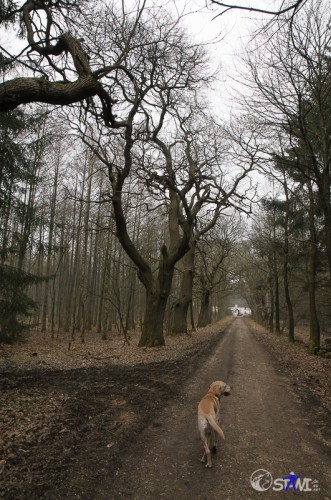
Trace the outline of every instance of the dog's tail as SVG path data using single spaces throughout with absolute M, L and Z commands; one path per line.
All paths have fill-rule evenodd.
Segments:
M 217 432 L 222 439 L 225 439 L 225 436 L 222 430 L 215 420 L 212 415 L 205 415 L 205 417 L 208 421 L 209 425 Z

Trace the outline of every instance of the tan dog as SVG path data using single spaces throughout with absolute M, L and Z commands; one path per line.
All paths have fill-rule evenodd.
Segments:
M 198 406 L 198 426 L 204 449 L 204 453 L 201 460 L 204 463 L 207 459 L 206 467 L 212 467 L 211 454 L 211 444 L 213 443 L 212 451 L 216 453 L 217 441 L 217 434 L 223 439 L 225 439 L 224 434 L 218 423 L 220 404 L 220 397 L 223 395 L 230 395 L 231 387 L 222 381 L 215 381 L 210 386 L 208 392 L 200 402 Z

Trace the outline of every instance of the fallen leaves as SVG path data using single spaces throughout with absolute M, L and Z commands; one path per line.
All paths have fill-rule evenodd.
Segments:
M 310 390 L 318 396 L 324 407 L 331 411 L 331 364 L 330 359 L 321 356 L 313 355 L 308 352 L 309 337 L 307 329 L 297 326 L 295 335 L 299 343 L 290 344 L 286 335 L 277 335 L 270 332 L 250 319 L 246 319 L 250 328 L 258 339 L 266 345 L 268 349 L 275 353 L 279 360 L 286 364 L 287 369 L 293 373 L 297 379 L 297 383 L 301 383 L 301 381 L 308 381 Z
M 201 345 L 212 338 L 219 330 L 225 328 L 233 319 L 232 315 L 217 323 L 188 334 L 166 337 L 166 347 L 139 348 L 138 344 L 140 336 L 140 332 L 130 332 L 131 341 L 130 345 L 123 342 L 123 337 L 115 333 L 106 340 L 102 340 L 101 335 L 90 332 L 85 335 L 85 343 L 81 342 L 79 338 L 71 341 L 71 349 L 67 350 L 68 340 L 65 334 L 52 340 L 49 335 L 36 332 L 31 332 L 26 343 L 4 347 L 0 354 L 0 369 L 5 370 L 64 369 L 70 369 L 95 366 L 120 365 L 131 366 L 141 363 L 147 363 L 178 359 L 184 355 L 186 351 L 196 345 Z

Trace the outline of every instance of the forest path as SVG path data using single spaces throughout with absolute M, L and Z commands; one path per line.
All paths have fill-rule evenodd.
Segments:
M 318 416 L 311 405 L 297 396 L 295 384 L 289 378 L 266 349 L 250 332 L 242 319 L 236 319 L 208 359 L 183 386 L 179 397 L 163 408 L 155 421 L 142 432 L 136 443 L 132 444 L 122 458 L 122 467 L 118 469 L 115 481 L 102 480 L 95 491 L 94 500 L 102 499 L 167 500 L 225 500 L 282 498 L 294 494 L 293 486 L 286 493 L 280 481 L 274 482 L 266 492 L 255 491 L 250 483 L 250 477 L 255 470 L 264 469 L 270 472 L 275 480 L 293 473 L 300 476 L 303 491 L 296 490 L 300 498 L 317 498 L 325 500 L 331 498 L 330 460 L 327 445 L 317 436 Z M 200 461 L 202 448 L 197 429 L 197 405 L 212 381 L 219 379 L 224 380 L 232 386 L 232 396 L 221 399 L 221 422 L 226 438 L 220 445 L 211 469 L 206 469 Z

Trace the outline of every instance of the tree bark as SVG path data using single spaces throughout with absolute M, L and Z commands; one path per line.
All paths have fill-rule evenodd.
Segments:
M 284 226 L 284 232 L 285 230 L 284 239 L 285 237 L 284 246 L 284 259 L 283 263 L 284 275 L 284 291 L 288 314 L 288 336 L 289 342 L 294 342 L 294 318 L 292 302 L 291 300 L 289 286 L 289 208 L 289 200 L 287 184 L 285 176 L 284 177 L 284 190 L 286 198 L 286 206 Z
M 316 301 L 316 271 L 317 249 L 317 238 L 315 225 L 314 206 L 314 201 L 312 187 L 310 182 L 308 182 L 309 196 L 309 224 L 310 230 L 309 253 L 308 276 L 309 297 L 310 317 L 310 350 L 313 352 L 320 348 L 320 326 L 317 312 Z
M 272 334 L 274 331 L 274 313 L 275 309 L 274 294 L 274 290 L 273 281 L 271 277 L 270 279 L 271 283 L 270 290 L 270 304 L 269 323 L 269 329 Z
M 81 101 L 89 97 L 96 95 L 101 88 L 101 84 L 91 75 L 81 76 L 77 81 L 71 82 L 52 82 L 42 78 L 27 78 L 21 77 L 10 80 L 0 85 L 0 112 L 5 112 L 15 109 L 18 105 L 34 102 L 41 102 L 56 105 L 66 105 Z
M 330 179 L 325 181 L 325 185 L 326 185 L 325 189 L 326 193 L 325 198 L 326 200 L 324 204 L 324 222 L 325 232 L 326 250 L 329 268 L 330 280 L 331 278 L 331 213 L 330 192 Z
M 86 177 L 87 184 L 87 191 L 85 203 L 85 209 L 83 219 L 83 246 L 81 250 L 81 259 L 79 288 L 78 307 L 78 314 L 81 313 L 81 327 L 80 331 L 81 337 L 81 342 L 85 344 L 85 332 L 87 321 L 87 303 L 88 293 L 87 289 L 88 279 L 88 268 L 87 261 L 88 251 L 89 223 L 91 200 L 92 181 L 93 163 L 86 153 L 84 172 L 84 186 Z M 84 190 L 81 195 L 84 196 Z M 90 165 L 87 165 L 88 161 Z
M 211 317 L 210 306 L 210 292 L 209 290 L 205 290 L 203 296 L 200 309 L 198 321 L 198 327 L 203 327 L 207 326 L 210 322 Z
M 58 155 L 55 165 L 55 170 L 53 188 L 50 207 L 50 218 L 49 227 L 48 244 L 46 262 L 46 276 L 49 277 L 51 268 L 51 261 L 53 241 L 53 236 L 55 224 L 55 214 L 57 198 L 58 184 L 59 168 L 60 160 Z M 41 325 L 41 332 L 46 332 L 47 328 L 49 293 L 49 280 L 47 279 L 44 286 L 44 290 L 42 306 Z
M 142 277 L 140 272 L 139 277 L 144 284 L 148 281 L 148 285 L 146 287 L 146 304 L 144 320 L 141 337 L 139 343 L 139 347 L 147 347 L 164 346 L 165 342 L 163 328 L 164 318 L 168 299 L 170 294 L 174 270 L 174 266 L 167 265 L 167 259 L 164 248 L 163 249 L 158 275 L 156 279 L 152 277 L 152 272 Z
M 273 235 L 273 260 L 272 267 L 273 271 L 274 289 L 274 305 L 275 327 L 275 331 L 278 336 L 280 333 L 280 311 L 279 288 L 279 280 L 278 271 L 277 254 L 275 246 L 276 240 L 276 231 L 275 216 L 274 212 Z
M 182 278 L 180 291 L 180 295 L 174 306 L 174 319 L 172 333 L 177 334 L 187 332 L 187 324 L 188 310 L 192 300 L 193 280 L 196 242 L 194 241 L 191 245 L 189 251 L 183 258 L 183 263 L 184 269 L 182 273 Z

